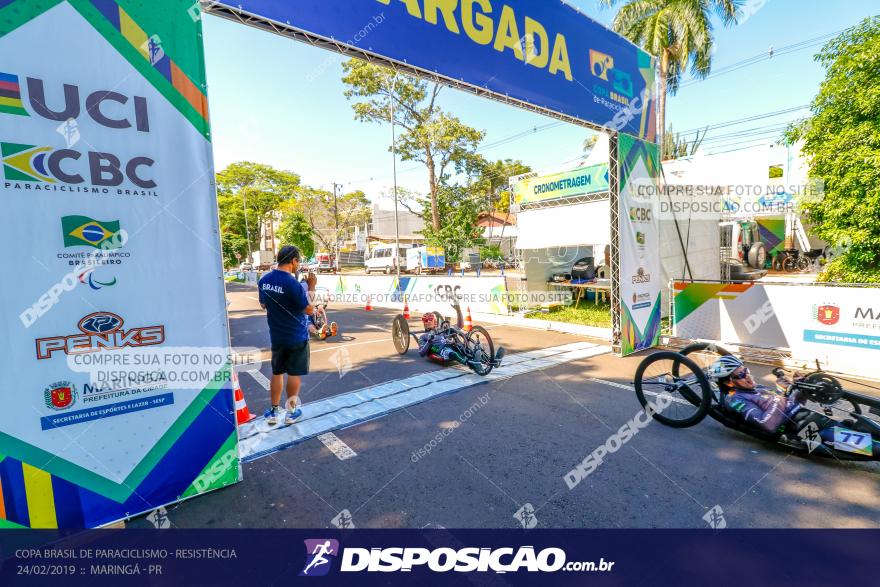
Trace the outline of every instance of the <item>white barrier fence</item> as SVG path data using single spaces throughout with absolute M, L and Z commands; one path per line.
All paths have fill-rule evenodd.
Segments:
M 679 338 L 717 341 L 723 343 L 789 351 L 794 361 L 812 364 L 817 359 L 829 370 L 875 378 L 880 375 L 880 288 L 873 286 L 838 286 L 822 284 L 799 284 L 749 283 L 727 284 L 716 282 L 675 282 L 673 286 L 674 302 L 673 335 Z
M 319 275 L 317 288 L 328 293 L 332 302 L 365 305 L 368 301 L 374 306 L 400 309 L 404 307 L 404 299 L 413 312 L 439 311 L 445 315 L 451 311 L 450 303 L 454 296 L 459 299 L 463 310 L 470 308 L 472 312 L 495 314 L 508 314 L 510 300 L 504 276 L 471 277 L 403 276 L 398 280 L 397 276 Z

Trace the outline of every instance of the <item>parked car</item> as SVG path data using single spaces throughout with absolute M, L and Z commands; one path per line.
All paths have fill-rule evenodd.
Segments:
M 368 275 L 373 272 L 382 272 L 386 274 L 396 272 L 398 263 L 401 263 L 402 268 L 405 261 L 406 251 L 411 247 L 408 245 L 401 245 L 399 253 L 395 255 L 395 245 L 381 245 L 374 248 L 368 257 L 365 257 L 364 266 L 365 271 Z
M 254 266 L 250 263 L 242 263 L 240 266 L 240 271 L 250 271 L 254 270 Z
M 317 273 L 318 263 L 316 259 L 313 257 L 306 260 L 302 263 L 302 270 L 309 272 L 313 272 Z
M 764 269 L 767 261 L 767 252 L 765 243 L 761 241 L 759 225 L 753 221 L 734 221 L 721 223 L 722 236 L 731 245 L 731 259 L 737 259 L 743 264 L 754 269 L 760 270 Z
M 334 273 L 336 268 L 334 255 L 328 253 L 318 253 L 316 256 L 316 261 L 317 265 L 315 269 L 316 273 L 327 272 Z

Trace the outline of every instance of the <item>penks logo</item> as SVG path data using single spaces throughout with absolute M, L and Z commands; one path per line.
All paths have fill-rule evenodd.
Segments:
M 830 326 L 838 323 L 840 318 L 840 308 L 834 305 L 826 304 L 827 305 L 813 306 L 812 317 L 822 324 Z
M 17 75 L 8 73 L 0 72 L 0 113 L 24 116 L 29 116 L 23 105 L 21 94 L 21 89 L 19 79 Z
M 651 279 L 651 275 L 643 268 L 639 267 L 636 274 L 632 276 L 632 284 L 645 284 L 650 283 Z
M 306 563 L 299 575 L 308 577 L 323 576 L 327 575 L 331 569 L 332 561 L 339 555 L 339 541 L 332 539 L 307 539 L 304 541 L 306 550 Z
M 54 410 L 64 410 L 72 406 L 76 402 L 77 396 L 76 386 L 69 381 L 64 380 L 52 384 L 44 389 L 44 399 L 47 407 Z
M 113 238 L 120 232 L 120 221 L 98 221 L 85 216 L 65 216 L 61 219 L 64 242 L 64 247 L 86 246 L 108 250 L 122 247 L 119 241 Z
M 50 359 L 56 351 L 61 351 L 67 354 L 80 354 L 125 348 L 158 345 L 165 341 L 165 326 L 154 326 L 133 328 L 126 331 L 122 329 L 124 322 L 122 318 L 116 314 L 108 312 L 96 312 L 83 317 L 78 324 L 79 333 L 71 335 L 42 338 L 36 340 L 36 351 L 38 360 Z

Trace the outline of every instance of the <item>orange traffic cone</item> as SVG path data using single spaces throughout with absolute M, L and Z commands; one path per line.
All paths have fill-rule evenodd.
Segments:
M 466 332 L 470 332 L 473 328 L 473 322 L 470 308 L 468 306 L 463 329 Z
M 248 408 L 241 388 L 238 379 L 237 374 L 233 371 L 232 376 L 234 391 L 235 406 L 237 423 L 238 425 L 242 425 L 253 420 L 256 416 L 250 413 Z
M 405 304 L 403 314 L 405 320 L 409 320 L 411 319 L 411 315 L 409 305 L 408 307 L 408 303 L 405 299 Z
M 368 296 L 368 299 L 366 304 L 365 311 L 372 311 L 373 309 L 372 305 L 371 304 L 371 296 Z

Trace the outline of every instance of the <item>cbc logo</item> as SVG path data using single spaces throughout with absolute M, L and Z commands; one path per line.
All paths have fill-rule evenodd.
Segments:
M 630 207 L 630 218 L 632 222 L 644 223 L 648 223 L 652 222 L 652 210 L 648 208 L 634 207 Z

